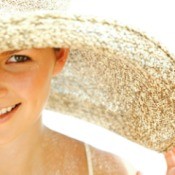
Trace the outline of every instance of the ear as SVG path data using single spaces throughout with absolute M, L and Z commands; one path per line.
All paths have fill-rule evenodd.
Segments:
M 60 73 L 64 66 L 66 62 L 67 58 L 69 54 L 69 51 L 71 51 L 67 48 L 62 48 L 59 50 L 54 50 L 56 59 L 53 72 L 53 76 L 55 76 L 59 73 Z

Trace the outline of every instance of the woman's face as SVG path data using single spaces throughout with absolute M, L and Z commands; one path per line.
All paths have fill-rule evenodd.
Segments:
M 0 144 L 6 143 L 14 138 L 19 135 L 37 122 L 40 117 L 43 108 L 48 98 L 50 86 L 51 78 L 60 71 L 64 64 L 67 56 L 63 51 L 57 51 L 60 53 L 56 53 L 52 48 L 47 48 L 43 49 L 33 49 L 17 51 L 14 53 L 0 53 L 0 109 L 10 107 L 19 104 L 17 108 L 14 108 L 11 112 L 11 116 L 8 120 L 1 124 L 2 113 L 0 116 Z

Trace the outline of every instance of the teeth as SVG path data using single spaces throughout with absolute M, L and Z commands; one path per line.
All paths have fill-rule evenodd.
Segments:
M 13 106 L 6 108 L 1 109 L 0 111 L 0 115 L 4 114 L 12 110 L 16 105 L 13 105 Z

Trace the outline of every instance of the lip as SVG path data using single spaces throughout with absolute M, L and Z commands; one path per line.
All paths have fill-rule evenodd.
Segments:
M 15 107 L 16 108 L 12 109 L 13 110 L 5 114 L 1 115 L 0 116 L 0 124 L 5 122 L 9 120 L 14 114 L 18 109 L 21 104 L 22 103 L 18 103 Z

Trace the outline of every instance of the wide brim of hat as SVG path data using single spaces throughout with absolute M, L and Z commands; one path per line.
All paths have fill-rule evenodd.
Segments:
M 175 78 L 175 64 L 174 57 L 169 54 L 159 43 L 148 37 L 142 32 L 137 31 L 127 26 L 123 26 L 112 20 L 113 21 L 77 16 L 60 14 L 55 11 L 49 11 L 45 12 L 34 12 L 30 15 L 26 13 L 0 16 L 0 48 L 1 52 L 9 50 L 17 50 L 33 48 L 60 47 L 70 48 L 70 54 L 67 62 L 63 70 L 58 76 L 53 79 L 50 97 L 48 102 L 46 108 L 83 119 L 106 128 L 148 148 L 161 152 L 166 150 L 174 146 L 175 109 L 174 105 L 175 95 Z

